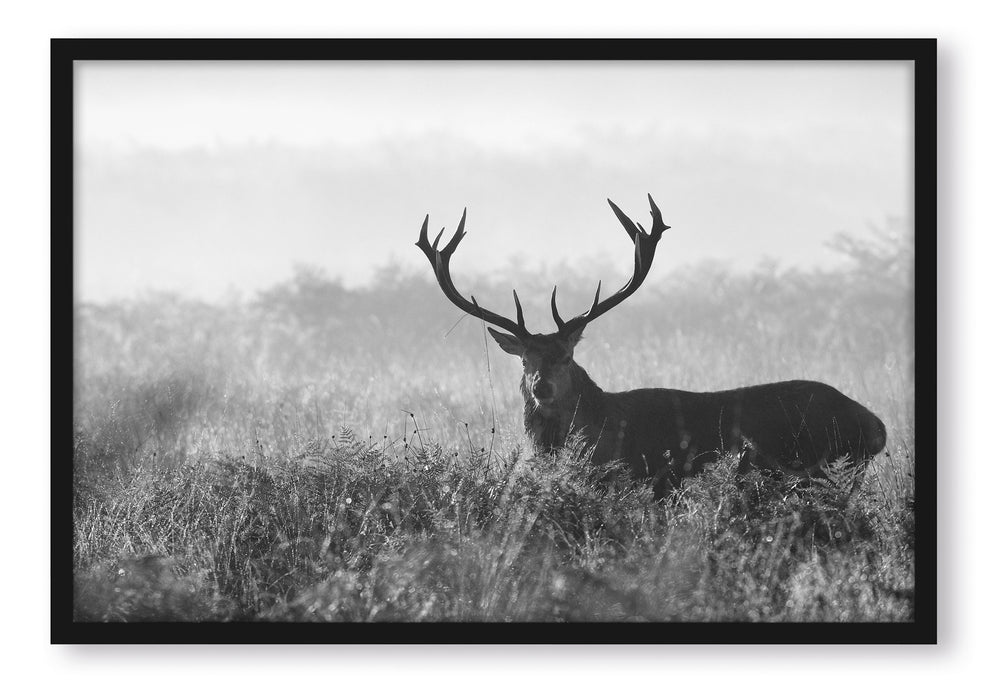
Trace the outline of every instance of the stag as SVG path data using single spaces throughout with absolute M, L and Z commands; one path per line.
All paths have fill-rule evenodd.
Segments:
M 558 331 L 547 334 L 528 332 L 518 296 L 513 289 L 516 321 L 483 308 L 472 295 L 469 302 L 453 285 L 449 268 L 451 257 L 465 234 L 466 208 L 454 235 L 443 249 L 439 248 L 443 228 L 431 245 L 427 235 L 429 216 L 424 220 L 417 245 L 429 259 L 442 292 L 458 309 L 506 332 L 487 329 L 503 351 L 521 357 L 525 431 L 537 450 L 550 451 L 562 446 L 569 435 L 578 435 L 587 441 L 593 464 L 622 460 L 636 476 L 650 479 L 659 498 L 685 477 L 724 454 L 739 454 L 741 471 L 756 467 L 808 477 L 821 477 L 826 466 L 843 459 L 859 468 L 883 449 L 886 441 L 885 425 L 870 410 L 825 383 L 807 380 L 792 380 L 711 392 L 699 392 L 662 388 L 646 388 L 620 392 L 604 392 L 572 357 L 586 326 L 630 297 L 644 283 L 666 225 L 652 196 L 648 195 L 652 218 L 650 234 L 610 200 L 606 200 L 634 244 L 633 276 L 614 294 L 602 300 L 600 281 L 591 308 L 565 322 L 556 307 L 556 285 L 551 295 L 551 310 Z

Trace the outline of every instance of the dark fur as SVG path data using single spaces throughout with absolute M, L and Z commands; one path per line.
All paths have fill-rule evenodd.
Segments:
M 580 434 L 593 448 L 592 461 L 597 464 L 619 459 L 629 464 L 635 476 L 652 478 L 659 495 L 694 470 L 724 453 L 741 453 L 743 465 L 774 468 L 809 476 L 820 476 L 823 463 L 849 455 L 857 465 L 883 450 L 887 434 L 880 419 L 863 406 L 828 385 L 813 381 L 795 380 L 713 392 L 695 392 L 667 389 L 643 389 L 614 393 L 602 391 L 579 365 L 571 362 L 572 391 L 548 408 L 538 408 L 524 380 L 521 388 L 525 403 L 524 425 L 537 450 L 549 450 L 561 446 L 569 433 Z

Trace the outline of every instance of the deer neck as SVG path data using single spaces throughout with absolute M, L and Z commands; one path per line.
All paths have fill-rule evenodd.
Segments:
M 596 434 L 599 428 L 603 392 L 579 365 L 573 363 L 571 369 L 571 393 L 559 396 L 551 406 L 538 406 L 526 386 L 525 380 L 520 384 L 524 400 L 524 428 L 537 449 L 546 450 L 563 445 L 568 434 L 583 431 L 587 434 Z

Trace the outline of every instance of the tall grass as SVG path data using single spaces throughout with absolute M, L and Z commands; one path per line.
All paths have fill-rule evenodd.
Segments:
M 851 490 L 841 481 L 800 486 L 775 474 L 751 473 L 739 478 L 729 455 L 659 503 L 619 465 L 592 466 L 577 444 L 553 456 L 532 455 L 523 441 L 517 365 L 485 342 L 484 330 L 472 319 L 462 323 L 431 282 L 385 269 L 371 288 L 351 291 L 311 269 L 253 298 L 210 305 L 165 294 L 108 304 L 77 306 L 74 462 L 75 614 L 81 620 L 900 620 L 913 617 L 913 477 L 914 471 L 912 251 L 880 232 L 870 243 L 836 242 L 850 254 L 850 266 L 837 272 L 798 273 L 768 266 L 746 276 L 699 268 L 656 283 L 591 327 L 577 357 L 606 390 L 659 386 L 704 390 L 798 377 L 824 380 L 875 410 L 888 425 L 888 452 L 870 466 L 863 489 Z M 557 273 L 563 298 L 584 299 L 597 282 L 571 269 Z M 460 283 L 493 307 L 509 288 L 497 277 Z M 526 299 L 544 299 L 545 276 L 514 271 L 512 282 Z M 534 327 L 542 317 L 526 308 Z

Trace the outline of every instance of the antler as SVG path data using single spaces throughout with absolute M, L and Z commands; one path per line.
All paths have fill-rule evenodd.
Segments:
M 508 331 L 520 339 L 528 338 L 531 334 L 526 330 L 521 306 L 515 289 L 513 293 L 517 316 L 517 323 L 481 307 L 472 295 L 470 302 L 457 291 L 451 279 L 449 271 L 449 262 L 458 244 L 465 235 L 466 208 L 465 208 L 456 231 L 448 244 L 440 251 L 439 242 L 444 231 L 443 227 L 432 244 L 428 241 L 427 234 L 429 215 L 425 218 L 417 245 L 426 255 L 432 265 L 440 287 L 449 300 L 463 311 L 484 321 Z
M 670 228 L 663 222 L 661 213 L 651 195 L 648 194 L 653 222 L 651 232 L 648 236 L 642 225 L 634 222 L 627 216 L 610 200 L 606 200 L 635 245 L 634 273 L 625 285 L 613 295 L 600 302 L 601 281 L 599 282 L 594 301 L 589 310 L 565 322 L 559 315 L 555 302 L 556 290 L 555 285 L 551 298 L 551 307 L 553 318 L 557 324 L 559 333 L 569 334 L 612 309 L 635 292 L 643 282 L 651 267 L 657 245 L 664 231 Z

